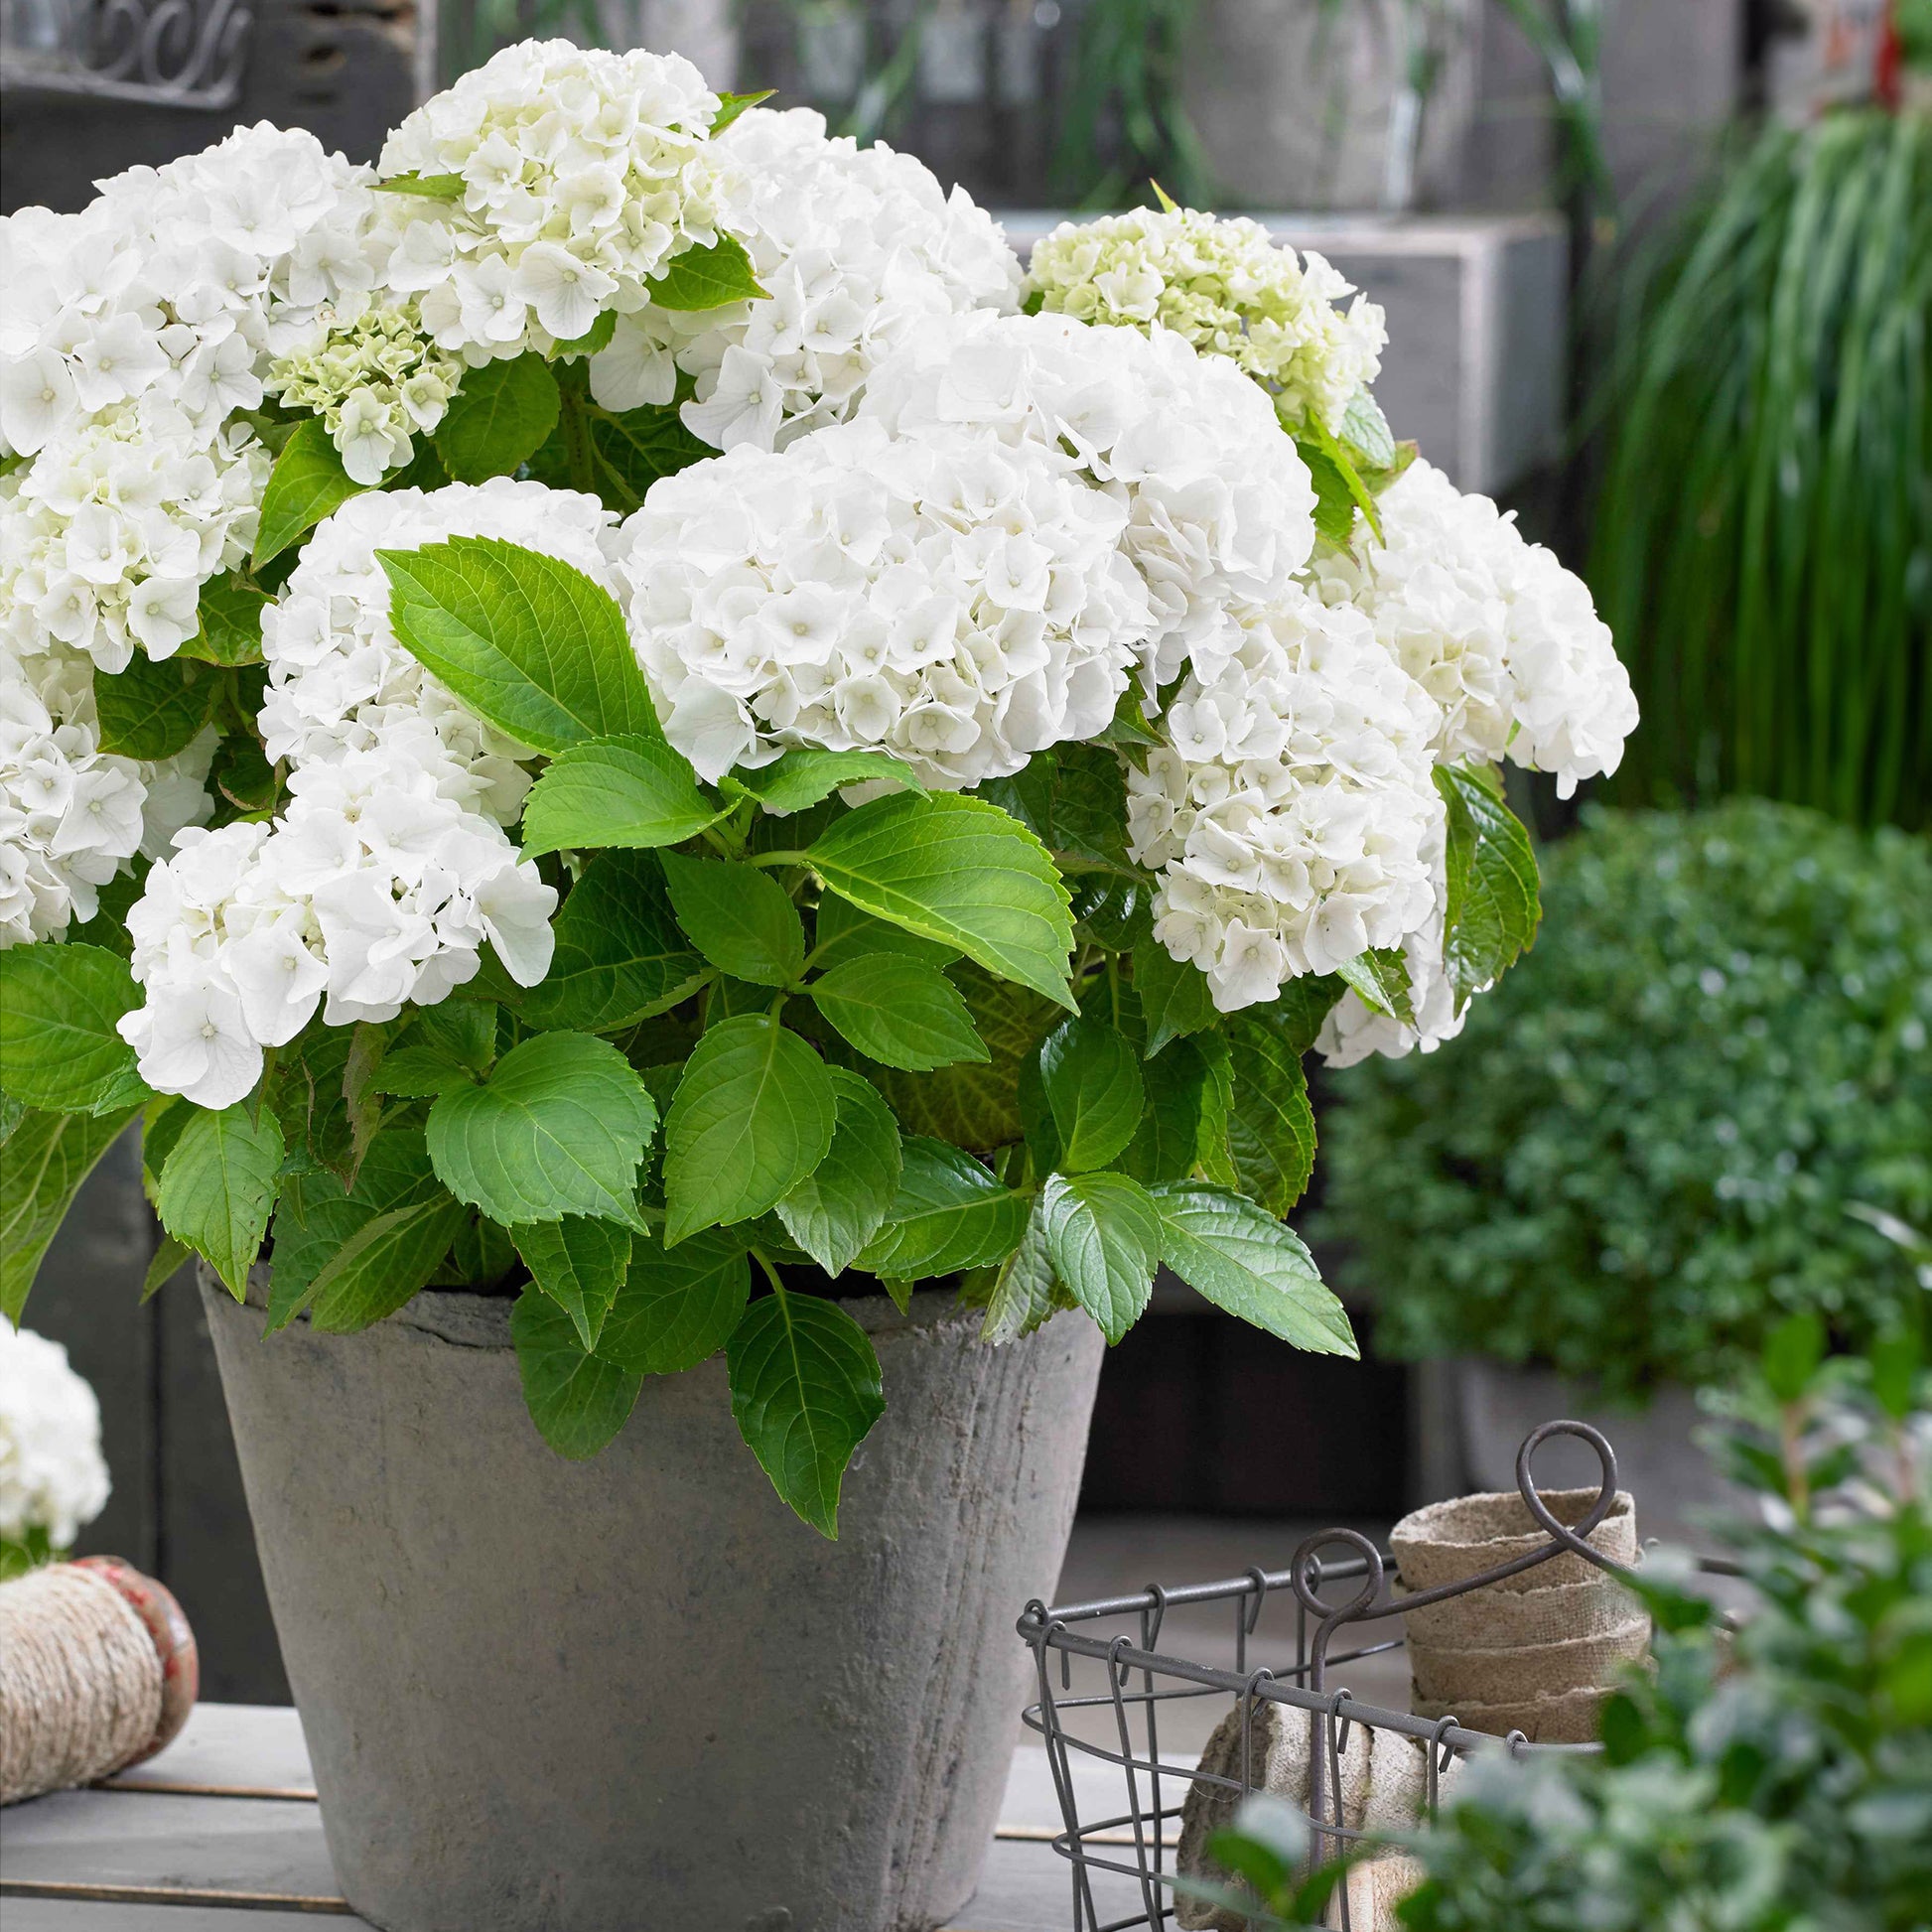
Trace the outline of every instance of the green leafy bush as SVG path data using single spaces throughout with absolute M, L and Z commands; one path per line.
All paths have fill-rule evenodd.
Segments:
M 1895 831 L 1862 835 L 1805 810 L 1740 800 L 1698 815 L 1587 813 L 1584 830 L 1546 855 L 1546 923 L 1535 953 L 1491 998 L 1473 1004 L 1463 1036 L 1433 1055 L 1367 1062 L 1337 1077 L 1325 1153 L 1323 1233 L 1353 1242 L 1356 1277 L 1380 1296 L 1382 1339 L 1415 1356 L 1470 1350 L 1600 1378 L 1610 1391 L 1722 1376 L 1786 1311 L 1815 1307 L 1849 1339 L 1882 1326 L 1915 1289 L 1896 1249 L 1847 1208 L 1858 1202 L 1922 1226 L 1932 1214 L 1932 845 Z

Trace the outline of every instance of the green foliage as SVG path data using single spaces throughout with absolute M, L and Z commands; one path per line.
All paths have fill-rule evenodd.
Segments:
M 666 852 L 661 861 L 673 907 L 680 925 L 710 963 L 736 979 L 774 989 L 793 985 L 804 971 L 805 943 L 802 921 L 788 895 L 772 878 L 749 865 L 691 858 Z
M 265 1103 L 252 1110 L 244 1102 L 219 1111 L 195 1110 L 178 1137 L 161 1173 L 155 1205 L 166 1231 L 207 1261 L 238 1302 L 244 1297 L 248 1272 L 260 1250 L 274 1205 L 285 1146 L 280 1124 Z
M 889 951 L 851 957 L 814 981 L 810 990 L 819 1012 L 860 1052 L 881 1065 L 923 1073 L 962 1062 L 988 1062 L 991 1055 L 974 1027 L 971 1013 L 953 982 L 933 966 Z
M 432 1278 L 466 1219 L 463 1207 L 445 1194 L 372 1214 L 343 1243 L 317 1273 L 307 1295 L 313 1327 L 322 1332 L 354 1332 L 378 1322 L 405 1305 Z
M 836 1098 L 836 1123 L 825 1158 L 776 1202 L 775 1210 L 790 1238 L 830 1276 L 843 1274 L 880 1228 L 897 1197 L 902 1167 L 899 1132 L 889 1109 L 867 1080 L 836 1066 L 827 1070 Z
M 585 1350 L 596 1351 L 606 1318 L 630 1269 L 633 1238 L 630 1230 L 612 1221 L 582 1216 L 567 1216 L 558 1221 L 529 1223 L 509 1230 L 510 1237 L 535 1286 L 569 1314 Z
M 119 955 L 85 944 L 46 942 L 0 951 L 0 1087 L 16 1101 L 55 1113 L 123 1113 L 148 1097 L 149 1090 L 136 1071 L 133 1051 L 116 1032 L 116 1023 L 140 1001 L 127 964 Z
M 182 753 L 206 726 L 222 683 L 208 664 L 179 655 L 158 662 L 137 651 L 123 672 L 95 685 L 101 750 L 138 759 L 157 760 Z
M 280 450 L 264 492 L 257 535 L 251 561 L 257 569 L 271 562 L 362 487 L 347 477 L 328 430 L 319 418 L 311 417 L 299 423 Z
M 730 807 L 705 796 L 686 760 L 655 737 L 622 736 L 577 745 L 559 754 L 548 765 L 525 801 L 521 843 L 526 857 L 566 848 L 659 848 L 680 844 L 701 834 L 729 814 Z
M 1162 1247 L 1161 1215 L 1145 1188 L 1124 1173 L 1094 1173 L 1068 1176 L 1057 1173 L 1049 1176 L 1039 1195 L 1040 1230 L 1055 1275 L 1071 1296 L 1091 1315 L 1110 1343 L 1118 1341 L 1146 1309 Z
M 1506 1360 L 1540 1360 L 1626 1393 L 1660 1380 L 1722 1380 L 1786 1311 L 1812 1308 L 1848 1342 L 1885 1326 L 1917 1293 L 1905 1261 L 1848 1207 L 1856 1201 L 1920 1227 L 1932 1219 L 1932 851 L 1923 837 L 1861 834 L 1799 809 L 1741 800 L 1696 815 L 1587 813 L 1584 829 L 1548 854 L 1549 925 L 1531 961 L 1471 1010 L 1463 1037 L 1431 1055 L 1366 1062 L 1334 1078 L 1320 1234 L 1352 1243 L 1358 1279 L 1378 1296 L 1381 1341 L 1415 1355 L 1478 1350 Z
M 176 655 L 227 667 L 262 663 L 261 616 L 269 600 L 266 591 L 234 572 L 222 572 L 204 583 L 199 600 L 200 631 Z
M 133 1108 L 105 1115 L 48 1112 L 0 1102 L 0 1314 L 18 1324 L 42 1259 L 82 1181 L 137 1112 Z
M 910 1136 L 903 1144 L 900 1184 L 880 1232 L 858 1258 L 861 1266 L 886 1279 L 916 1280 L 994 1263 L 1005 1257 L 1019 1242 L 1030 1210 L 1027 1197 L 1006 1187 L 986 1167 L 958 1149 L 936 1140 Z
M 1038 1167 L 1071 1174 L 1108 1166 L 1128 1146 L 1140 1124 L 1145 1098 L 1134 1047 L 1120 1031 L 1101 1020 L 1082 1016 L 1056 1027 L 1023 1070 L 1021 1096 L 1029 1140 Z
M 1712 202 L 1689 214 L 1658 268 L 1629 295 L 1600 410 L 1612 436 L 1589 572 L 1598 606 L 1630 667 L 1644 716 L 1617 782 L 1617 796 L 1652 804 L 1742 790 L 1818 807 L 1854 822 L 1932 826 L 1932 720 L 1926 639 L 1932 628 L 1932 581 L 1923 546 L 1932 508 L 1932 121 L 1924 113 L 1838 112 L 1799 130 L 1772 121 L 1728 167 Z
M 911 768 L 896 758 L 877 752 L 838 752 L 795 747 L 770 763 L 736 775 L 733 783 L 756 798 L 766 811 L 787 816 L 817 804 L 841 786 L 882 782 L 922 795 L 925 791 Z
M 750 1268 L 744 1243 L 729 1231 L 711 1230 L 692 1235 L 668 1251 L 652 1235 L 633 1238 L 629 1268 L 604 1322 L 597 1346 L 601 1356 L 624 1369 L 643 1374 L 673 1374 L 698 1365 L 723 1348 L 742 1318 L 750 1294 Z
M 621 1429 L 635 1403 L 643 1379 L 641 1373 L 622 1368 L 584 1347 L 571 1314 L 534 1286 L 522 1294 L 511 1313 L 511 1334 L 527 1409 L 536 1427 L 553 1449 L 569 1459 L 585 1459 L 603 1449 Z
M 1306 1190 L 1315 1156 L 1315 1128 L 1299 1046 L 1269 1019 L 1243 1013 L 1225 1025 L 1222 1032 L 1230 1049 L 1228 1151 L 1241 1188 L 1276 1217 L 1285 1215 Z
M 1503 801 L 1500 779 L 1492 766 L 1439 766 L 1434 773 L 1447 810 L 1445 955 L 1459 1012 L 1473 993 L 1492 984 L 1533 943 L 1540 915 L 1539 874 L 1527 832 Z
M 453 482 L 477 484 L 498 476 L 510 476 L 546 442 L 561 413 L 557 381 L 542 356 L 530 351 L 512 358 L 491 360 L 468 371 L 434 435 L 435 452 Z
M 689 247 L 674 256 L 663 274 L 648 283 L 650 299 L 659 308 L 676 311 L 704 311 L 766 297 L 769 293 L 758 281 L 743 242 L 727 232 L 712 244 Z

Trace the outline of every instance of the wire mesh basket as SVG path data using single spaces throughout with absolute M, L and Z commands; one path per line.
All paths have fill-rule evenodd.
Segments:
M 1261 1766 L 1252 1741 L 1255 1712 L 1264 1703 L 1307 1715 L 1311 1729 L 1307 1768 L 1310 1869 L 1366 1836 L 1344 1824 L 1342 1789 L 1347 1751 L 1368 1749 L 1368 1732 L 1392 1732 L 1427 1746 L 1423 1814 L 1433 1817 L 1449 1762 L 1479 1750 L 1537 1753 L 1595 1751 L 1596 1744 L 1534 1743 L 1520 1729 L 1502 1736 L 1361 1700 L 1336 1675 L 1343 1667 L 1404 1649 L 1401 1618 L 1571 1554 L 1621 1580 L 1632 1574 L 1587 1540 L 1617 1500 L 1617 1461 L 1608 1441 L 1587 1424 L 1555 1420 L 1534 1431 L 1519 1449 L 1515 1471 L 1522 1500 L 1546 1539 L 1527 1553 L 1457 1581 L 1396 1596 L 1387 1591 L 1391 1561 L 1369 1538 L 1349 1529 L 1322 1530 L 1302 1541 L 1286 1571 L 1251 1568 L 1243 1576 L 1051 1608 L 1035 1599 L 1022 1613 L 1017 1629 L 1035 1653 L 1037 1694 L 1024 1721 L 1043 1738 L 1062 1827 L 1050 1844 L 1070 1863 L 1073 1932 L 1120 1932 L 1175 1922 L 1174 1854 L 1189 1788 L 1219 1788 L 1236 1798 L 1259 1787 Z M 1558 1435 L 1578 1438 L 1595 1452 L 1601 1468 L 1601 1490 L 1572 1525 L 1559 1520 L 1532 1478 L 1531 1461 L 1540 1445 Z M 1172 1742 L 1201 1698 L 1241 1714 L 1240 1749 L 1231 1775 L 1199 1765 Z M 1202 1605 L 1227 1605 L 1232 1658 L 1212 1665 L 1162 1651 L 1162 1634 L 1171 1612 Z M 1368 1932 L 1340 1886 L 1330 1908 L 1342 1932 Z M 1398 1634 L 1364 1642 L 1358 1626 L 1394 1618 Z M 1292 1648 L 1280 1614 L 1264 1636 L 1264 1612 L 1292 1607 Z M 1699 1567 L 1713 1574 L 1735 1574 L 1729 1564 L 1705 1559 Z

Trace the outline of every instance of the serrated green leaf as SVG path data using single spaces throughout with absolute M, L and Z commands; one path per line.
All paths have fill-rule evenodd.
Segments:
M 689 247 L 673 257 L 663 274 L 645 283 L 651 302 L 662 308 L 684 312 L 710 311 L 736 302 L 765 298 L 769 293 L 759 282 L 744 244 L 736 236 L 725 232 L 714 244 Z
M 664 1170 L 667 1247 L 706 1226 L 748 1220 L 768 1210 L 818 1166 L 830 1146 L 837 1115 L 836 1093 L 825 1066 L 807 1043 L 768 1015 L 744 1015 L 723 1021 L 704 1035 L 687 1063 L 666 1123 Z
M 1387 471 L 1395 468 L 1398 460 L 1397 445 L 1386 417 L 1370 391 L 1365 387 L 1356 392 L 1345 408 L 1340 429 L 1340 439 L 1364 471 Z
M 55 1113 L 123 1111 L 148 1099 L 151 1091 L 138 1074 L 133 1050 L 115 1030 L 121 1018 L 141 1003 L 127 961 L 104 949 L 72 943 L 42 942 L 0 951 L 0 1085 L 16 1102 Z
M 637 1171 L 656 1122 L 656 1107 L 643 1083 L 614 1045 L 580 1033 L 548 1033 L 526 1039 L 505 1053 L 483 1084 L 447 1091 L 434 1102 L 425 1135 L 434 1171 L 450 1191 L 506 1227 L 578 1214 L 640 1226 L 635 1194 Z
M 818 977 L 808 991 L 826 1020 L 863 1055 L 888 1066 L 920 1073 L 960 1062 L 987 1062 L 991 1056 L 956 986 L 936 967 L 911 958 L 881 952 L 850 959 Z
M 1492 983 L 1533 943 L 1540 916 L 1540 880 L 1529 833 L 1505 804 L 1499 779 L 1491 766 L 1436 766 L 1435 779 L 1447 805 L 1445 961 L 1459 1013 L 1472 995 Z
M 553 921 L 555 949 L 549 974 L 520 998 L 519 1011 L 532 1026 L 612 1034 L 670 1009 L 694 994 L 711 976 L 712 970 L 678 927 L 656 856 L 620 851 L 598 858 L 584 872 Z
M 1074 744 L 1035 754 L 1017 775 L 982 782 L 977 794 L 1006 810 L 1029 829 L 1056 856 L 1133 873 L 1126 851 L 1126 792 L 1119 757 L 1105 746 Z
M 777 1289 L 748 1309 L 727 1347 L 733 1414 L 742 1435 L 787 1505 L 828 1539 L 835 1539 L 842 1477 L 854 1450 L 885 1410 L 878 1356 L 868 1335 L 838 1304 Z
M 959 950 L 918 936 L 895 924 L 872 916 L 829 891 L 821 895 L 815 917 L 811 963 L 826 972 L 850 959 L 889 951 L 942 968 L 959 959 Z
M 299 423 L 276 459 L 264 492 L 252 562 L 256 569 L 269 562 L 363 487 L 348 477 L 322 420 L 311 417 Z
M 1298 445 L 1313 476 L 1318 459 L 1334 473 L 1353 507 L 1359 509 L 1368 527 L 1378 542 L 1383 538 L 1378 508 L 1373 495 L 1348 452 L 1315 414 L 1311 413 L 1296 433 Z M 1323 486 L 1317 478 L 1317 529 L 1321 527 Z
M 1408 961 L 1402 947 L 1370 949 L 1337 966 L 1336 974 L 1368 1007 L 1413 1028 L 1414 1018 Z
M 789 750 L 770 765 L 734 773 L 732 777 L 769 813 L 785 816 L 807 809 L 846 785 L 882 782 L 923 797 L 926 790 L 909 764 L 885 753 L 857 751 L 840 752 L 800 748 Z
M 1073 1305 L 1057 1288 L 1043 1225 L 1036 1202 L 1020 1242 L 1011 1255 L 998 1265 L 987 1299 L 980 1340 L 997 1345 L 1018 1339 L 1037 1329 L 1062 1307 Z
M 699 859 L 665 851 L 660 860 L 679 925 L 710 962 L 735 978 L 768 988 L 794 985 L 803 974 L 805 953 L 804 932 L 799 913 L 782 888 L 770 876 L 749 865 Z
M 1354 496 L 1340 468 L 1315 442 L 1297 437 L 1297 449 L 1308 469 L 1315 496 L 1313 519 L 1317 533 L 1326 542 L 1339 548 L 1346 548 L 1352 539 L 1356 509 Z
M 897 1199 L 902 1165 L 898 1128 L 884 1101 L 868 1082 L 848 1069 L 827 1068 L 836 1095 L 837 1119 L 830 1147 L 820 1164 L 775 1204 L 775 1213 L 796 1244 L 830 1276 L 842 1275 L 877 1232 Z
M 429 1282 L 466 1219 L 466 1209 L 446 1195 L 374 1214 L 355 1230 L 315 1276 L 308 1297 L 312 1326 L 324 1333 L 356 1333 L 395 1312 Z
M 617 602 L 595 582 L 558 559 L 494 539 L 457 537 L 409 551 L 377 551 L 391 586 L 391 618 L 399 641 L 463 700 L 508 736 L 552 755 L 585 741 L 627 735 L 662 737 Z
M 575 410 L 585 426 L 599 493 L 611 507 L 626 515 L 638 508 L 652 483 L 697 462 L 716 458 L 718 452 L 684 427 L 677 401 L 664 405 L 648 405 L 621 413 L 604 412 L 567 384 L 567 406 Z
M 200 593 L 198 614 L 201 626 L 196 636 L 181 646 L 177 656 L 228 667 L 262 663 L 261 616 L 269 600 L 266 592 L 232 572 L 224 572 L 206 581 Z
M 490 1001 L 447 1001 L 417 1011 L 408 1043 L 426 1046 L 476 1073 L 485 1072 L 496 1056 L 497 1007 Z
M 136 1116 L 137 1108 L 106 1115 L 59 1113 L 26 1108 L 10 1110 L 0 1138 L 0 1312 L 17 1325 L 47 1248 L 59 1229 L 79 1186 L 114 1140 Z
M 468 370 L 433 436 L 435 451 L 454 483 L 480 484 L 498 476 L 510 476 L 543 445 L 559 419 L 560 399 L 556 380 L 544 357 L 532 351 L 510 358 L 494 359 Z
M 217 671 L 207 664 L 176 656 L 156 662 L 137 650 L 120 674 L 95 676 L 94 688 L 101 750 L 137 759 L 154 760 L 169 759 L 183 752 L 207 724 L 211 705 L 222 684 Z
M 1206 977 L 1188 962 L 1175 960 L 1158 940 L 1150 938 L 1133 951 L 1133 983 L 1140 998 L 1146 1034 L 1145 1056 L 1155 1058 L 1172 1039 L 1200 1032 L 1212 1026 L 1218 1018 Z
M 385 1053 L 373 1077 L 372 1092 L 408 1098 L 431 1098 L 475 1081 L 475 1072 L 436 1046 L 411 1044 Z
M 558 1222 L 524 1224 L 508 1229 L 510 1239 L 537 1287 L 569 1314 L 585 1349 L 596 1350 L 608 1313 L 624 1281 L 633 1253 L 632 1231 L 609 1220 L 569 1215 Z
M 437 200 L 452 201 L 461 199 L 467 187 L 461 174 L 445 174 L 425 175 L 411 171 L 374 183 L 373 187 L 379 192 L 400 194 Z
M 547 353 L 553 362 L 594 354 L 608 346 L 614 337 L 618 318 L 616 310 L 606 310 L 598 316 L 590 328 L 579 337 L 555 342 Z
M 1300 1056 L 1313 1045 L 1329 1013 L 1348 990 L 1338 975 L 1297 977 L 1284 983 L 1273 1005 L 1255 1010 L 1254 1017 L 1265 1019 L 1286 1041 L 1291 1051 Z
M 914 1137 L 904 1140 L 899 1187 L 882 1229 L 858 1256 L 858 1266 L 884 1278 L 915 1281 L 1000 1261 L 1019 1244 L 1029 1208 L 1028 1197 L 1011 1190 L 969 1154 L 937 1140 Z
M 756 91 L 739 93 L 725 92 L 720 95 L 720 106 L 711 124 L 710 137 L 715 139 L 748 109 L 770 97 L 775 90 L 763 89 Z
M 1100 1019 L 1083 1017 L 1059 1025 L 1041 1043 L 1032 1071 L 1023 1065 L 1020 1088 L 1022 1109 L 1037 1169 L 1076 1173 L 1106 1166 L 1128 1146 L 1140 1122 L 1145 1095 L 1133 1043 L 1118 1030 Z M 1038 1081 L 1038 1105 L 1028 1106 L 1035 1073 Z
M 145 1306 L 193 1257 L 192 1251 L 183 1243 L 164 1231 L 145 1273 L 138 1305 Z
M 735 1231 L 713 1229 L 693 1234 L 668 1251 L 653 1236 L 641 1235 L 633 1240 L 629 1267 L 602 1328 L 597 1352 L 621 1367 L 642 1374 L 678 1374 L 714 1356 L 730 1339 L 749 1302 L 751 1279 L 745 1243 Z
M 1305 1245 L 1293 1231 L 1242 1195 L 1217 1188 L 1180 1183 L 1158 1186 L 1151 1191 L 1161 1220 L 1161 1256 L 1167 1266 L 1215 1306 L 1307 1351 L 1358 1357 L 1359 1353 L 1345 1310 L 1324 1284 Z
M 1142 1067 L 1147 1103 L 1136 1133 L 1118 1161 L 1119 1168 L 1144 1184 L 1184 1179 L 1193 1173 L 1205 1156 L 1211 1160 L 1213 1135 L 1225 1140 L 1226 1112 L 1216 1107 L 1217 1095 L 1209 1060 L 1192 1038 L 1180 1038 L 1170 1043 L 1170 1049 Z
M 520 836 L 525 857 L 567 848 L 660 848 L 685 842 L 727 816 L 731 808 L 704 795 L 686 759 L 659 740 L 641 736 L 625 736 L 572 747 L 551 760 L 526 799 Z
M 1058 1281 L 1099 1325 L 1110 1344 L 1118 1342 L 1146 1309 L 1160 1256 L 1162 1227 L 1159 1214 L 1146 1189 L 1128 1175 L 1112 1173 L 1093 1173 L 1074 1175 L 1050 1174 L 1040 1191 L 1038 1212 L 1045 1245 Z
M 277 1178 L 285 1152 L 284 1136 L 272 1110 L 263 1102 L 252 1112 L 244 1102 L 218 1111 L 200 1111 L 186 1124 L 162 1171 L 156 1206 L 165 1229 L 209 1262 L 238 1303 L 245 1296 L 247 1273 L 260 1251 L 277 1194 Z
M 831 889 L 867 912 L 961 951 L 992 973 L 1033 989 L 1070 1010 L 1075 1005 L 1065 983 L 1072 935 L 1067 893 L 1047 852 L 1035 836 L 995 805 L 950 793 L 921 798 L 901 794 L 871 802 L 835 822 L 809 849 L 808 862 Z
M 555 1452 L 580 1461 L 597 1453 L 618 1435 L 628 1418 L 643 1378 L 584 1349 L 570 1314 L 534 1286 L 521 1295 L 511 1313 L 511 1331 L 525 1403 L 536 1427 Z
M 1224 1022 L 1223 1033 L 1230 1048 L 1231 1102 L 1227 1141 L 1241 1189 L 1277 1216 L 1285 1215 L 1306 1189 L 1312 1168 L 1315 1150 L 1315 1127 L 1301 1059 L 1277 1029 L 1254 1015 L 1236 1015 Z

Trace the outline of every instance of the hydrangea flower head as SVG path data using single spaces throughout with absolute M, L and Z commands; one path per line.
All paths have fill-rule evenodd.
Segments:
M 109 1474 L 100 1449 L 100 1411 L 92 1388 L 71 1367 L 65 1346 L 0 1318 L 0 1540 L 19 1545 L 39 1531 L 56 1553 L 70 1548 L 80 1529 L 98 1515 L 110 1495 Z
M 822 429 L 773 454 L 746 446 L 658 483 L 622 530 L 632 637 L 670 740 L 706 778 L 775 759 L 788 746 L 878 750 L 900 756 L 934 786 L 953 790 L 1018 770 L 1036 750 L 1100 732 L 1112 715 L 1153 618 L 1145 588 L 1121 550 L 1126 505 L 1084 484 L 1071 458 L 1035 442 L 1007 443 L 990 429 L 962 425 L 896 441 L 874 420 Z
M 1063 222 L 1034 247 L 1027 288 L 1042 309 L 1093 324 L 1169 329 L 1205 353 L 1229 358 L 1278 397 L 1285 417 L 1294 424 L 1312 418 L 1337 433 L 1350 400 L 1375 380 L 1387 339 L 1383 311 L 1358 294 L 1345 312 L 1339 304 L 1354 289 L 1320 254 L 1275 245 L 1263 224 L 1247 217 L 1224 218 L 1189 209 L 1133 209 L 1080 223 Z

